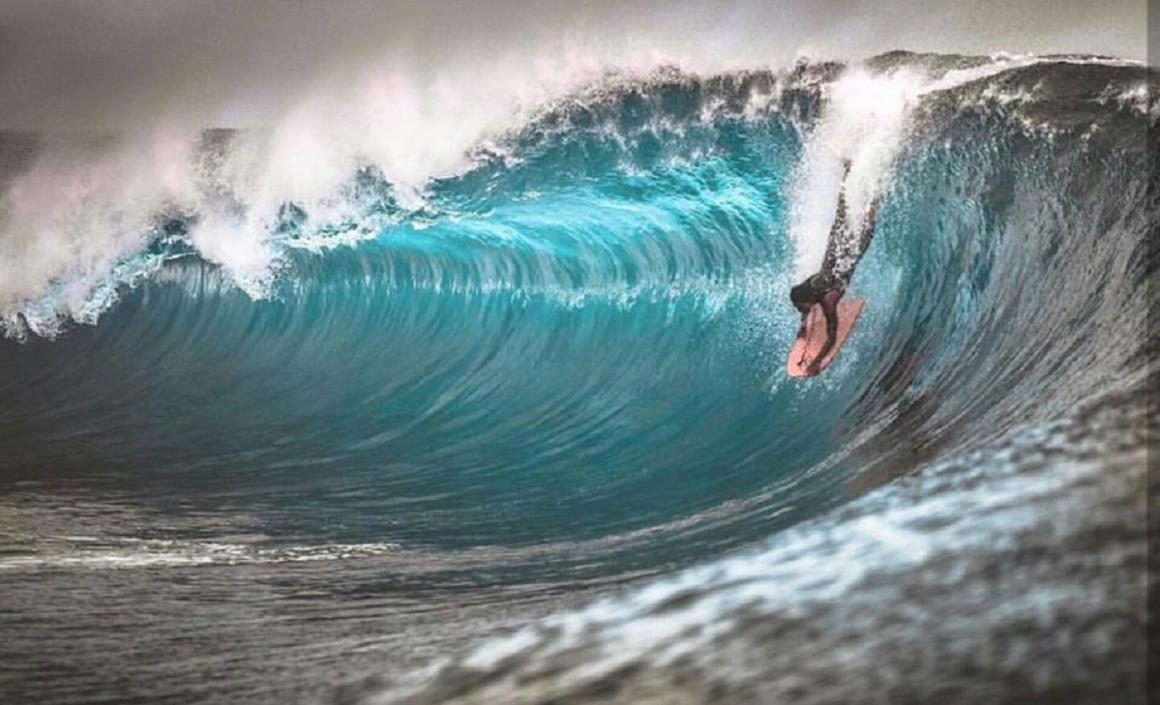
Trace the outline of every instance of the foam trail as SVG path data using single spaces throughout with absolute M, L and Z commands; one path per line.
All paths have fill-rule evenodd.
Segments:
M 850 223 L 854 232 L 859 229 L 873 200 L 882 194 L 890 181 L 894 161 L 905 140 L 913 111 L 928 96 L 1007 71 L 1044 62 L 1117 66 L 1139 66 L 1135 62 L 1079 57 L 1042 58 L 1032 55 L 999 54 L 978 66 L 948 70 L 934 75 L 919 69 L 905 66 L 885 71 L 875 71 L 863 66 L 853 67 L 826 89 L 826 106 L 821 119 L 809 134 L 795 183 L 790 234 L 796 248 L 795 272 L 798 279 L 813 274 L 821 264 L 842 183 L 843 163 L 848 161 L 852 164 L 846 186 L 847 205 L 852 215 Z
M 148 243 L 150 221 L 165 205 L 189 203 L 194 193 L 187 172 L 192 153 L 192 140 L 185 134 L 162 130 L 134 140 L 71 140 L 47 143 L 41 156 L 29 170 L 13 180 L 0 203 L 0 242 L 4 243 L 0 264 L 0 306 L 6 329 L 17 328 L 16 313 L 22 313 L 35 332 L 48 335 L 57 329 L 56 317 L 68 317 L 91 324 L 104 307 L 97 302 L 98 294 L 107 293 L 108 279 L 121 259 L 140 250 Z M 53 315 L 37 316 L 36 306 L 20 304 L 39 301 L 51 291 Z
M 875 74 L 863 68 L 854 68 L 829 87 L 826 106 L 821 121 L 808 138 L 795 184 L 794 205 L 790 233 L 797 250 L 795 267 L 798 279 L 813 273 L 821 265 L 842 182 L 844 161 L 852 164 L 845 190 L 847 206 L 852 215 L 850 226 L 857 231 L 872 199 L 881 192 L 888 178 L 889 166 L 903 139 L 907 116 L 914 105 L 923 77 L 909 70 L 900 70 L 885 74 Z

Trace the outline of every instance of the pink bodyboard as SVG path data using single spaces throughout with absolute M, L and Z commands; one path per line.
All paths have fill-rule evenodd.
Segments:
M 827 368 L 842 348 L 865 304 L 864 299 L 851 299 L 838 302 L 838 326 L 835 344 L 822 360 L 816 372 L 809 372 L 809 367 L 826 342 L 826 326 L 825 317 L 820 306 L 814 306 L 809 312 L 804 332 L 797 337 L 787 359 L 787 372 L 790 377 L 800 378 L 812 376 Z

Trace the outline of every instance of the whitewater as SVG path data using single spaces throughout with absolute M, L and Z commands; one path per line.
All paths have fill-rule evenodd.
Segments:
M 1145 703 L 1149 456 L 1158 424 L 1151 310 L 1157 216 L 1155 70 L 1133 61 L 1090 55 L 943 55 L 894 51 L 855 63 L 801 59 L 785 67 L 709 69 L 649 58 L 625 67 L 567 56 L 519 82 L 504 64 L 427 90 L 398 76 L 367 75 L 355 106 L 339 94 L 301 104 L 268 128 L 188 128 L 160 123 L 134 134 L 0 132 L 0 503 L 0 699 L 5 702 L 744 703 L 762 702 Z M 847 201 L 857 220 L 880 197 L 877 234 L 849 290 L 868 303 L 854 336 L 822 377 L 788 380 L 783 360 L 799 323 L 787 291 L 820 264 L 848 159 Z

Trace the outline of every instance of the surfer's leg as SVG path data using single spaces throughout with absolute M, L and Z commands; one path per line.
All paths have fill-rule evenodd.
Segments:
M 867 251 L 875 234 L 879 200 L 875 199 L 868 211 L 862 227 L 859 232 L 857 241 L 850 244 L 854 245 L 844 258 L 836 258 L 833 272 L 835 277 L 841 281 L 843 286 L 848 286 L 855 269 Z
M 819 369 L 821 363 L 837 343 L 838 319 L 837 304 L 843 293 L 842 289 L 834 289 L 826 294 L 820 303 L 826 320 L 826 342 L 810 364 L 810 368 L 815 371 Z
M 843 192 L 840 192 L 834 221 L 828 237 L 826 250 L 820 272 L 824 274 L 832 274 L 838 266 L 839 254 L 846 244 L 849 237 L 847 225 L 846 207 L 843 187 Z

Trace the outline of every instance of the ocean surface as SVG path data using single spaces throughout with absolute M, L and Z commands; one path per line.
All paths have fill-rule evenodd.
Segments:
M 1148 453 L 1155 448 L 1157 325 L 1149 326 L 1157 266 L 1157 109 L 1147 90 L 1156 73 L 1132 62 L 1094 56 L 955 56 L 894 52 L 852 65 L 817 62 L 706 75 L 666 66 L 606 74 L 527 109 L 474 143 L 456 166 L 409 180 L 374 161 L 253 160 L 287 135 L 223 129 L 201 131 L 175 152 L 129 148 L 119 135 L 4 134 L 0 139 L 0 229 L 9 234 L 0 273 L 0 703 L 692 704 L 697 703 L 1144 703 Z M 820 263 L 846 159 L 852 163 L 846 196 L 857 219 L 881 196 L 877 234 L 849 289 L 868 305 L 838 361 L 814 380 L 788 380 L 783 363 L 798 323 L 787 290 Z M 299 177 L 336 173 L 325 189 L 300 189 Z

